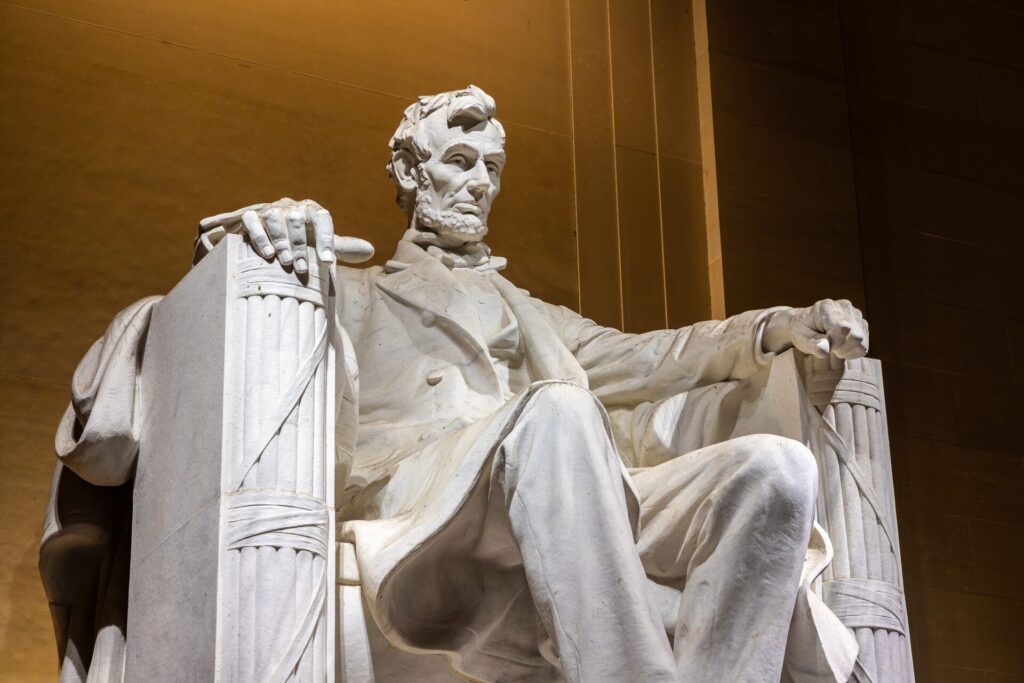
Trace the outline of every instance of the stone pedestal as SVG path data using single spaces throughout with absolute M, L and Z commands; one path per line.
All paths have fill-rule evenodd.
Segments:
M 334 360 L 329 337 L 329 271 L 323 267 L 305 280 L 257 256 L 241 238 L 230 234 L 156 307 L 145 348 L 140 394 L 145 408 L 135 486 L 126 680 L 324 681 L 334 669 L 335 542 L 334 537 Z
M 912 683 L 914 678 L 901 567 L 880 361 L 871 358 L 818 360 L 790 351 L 774 359 L 766 385 L 755 402 L 743 409 L 732 437 L 761 432 L 783 435 L 807 444 L 816 456 L 819 473 L 817 520 L 830 537 L 834 558 L 815 583 L 816 592 L 857 638 L 859 650 L 854 680 L 881 683 Z M 801 408 L 813 404 L 811 412 Z

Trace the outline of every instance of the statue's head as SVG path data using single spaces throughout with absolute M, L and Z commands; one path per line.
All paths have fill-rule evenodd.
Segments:
M 500 189 L 500 177 L 505 163 L 503 126 L 494 118 L 495 104 L 494 99 L 475 85 L 465 89 L 421 97 L 406 109 L 404 116 L 390 142 L 392 157 L 387 167 L 389 175 L 397 187 L 397 202 L 410 218 L 411 227 L 437 234 L 446 247 L 481 241 L 486 234 L 489 211 Z

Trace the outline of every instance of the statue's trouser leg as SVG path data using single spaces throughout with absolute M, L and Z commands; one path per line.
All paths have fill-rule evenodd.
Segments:
M 798 442 L 774 436 L 757 435 L 737 439 L 696 451 L 658 466 L 632 473 L 642 501 L 640 551 L 645 570 L 654 580 L 683 588 L 676 631 L 675 655 L 684 681 L 756 681 L 778 683 L 804 558 L 813 522 L 817 480 L 816 464 L 811 453 Z
M 543 621 L 558 648 L 565 678 L 570 682 L 673 681 L 678 679 L 667 635 L 645 593 L 646 578 L 633 539 L 619 459 L 596 399 L 585 389 L 567 383 L 553 383 L 537 389 L 499 448 L 496 470 L 532 594 Z

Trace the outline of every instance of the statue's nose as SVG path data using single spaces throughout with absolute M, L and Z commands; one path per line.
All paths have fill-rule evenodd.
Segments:
M 479 200 L 485 195 L 490 186 L 490 182 L 485 169 L 483 174 L 478 174 L 467 183 L 466 188 L 475 199 Z

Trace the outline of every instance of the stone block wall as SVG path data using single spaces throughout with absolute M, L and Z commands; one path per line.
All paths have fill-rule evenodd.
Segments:
M 36 547 L 52 461 L 52 436 L 76 362 L 117 311 L 140 296 L 167 291 L 187 269 L 196 221 L 206 215 L 281 196 L 314 197 L 333 211 L 339 231 L 369 238 L 384 261 L 403 227 L 383 170 L 389 137 L 403 108 L 417 95 L 476 83 L 493 94 L 509 135 L 510 160 L 492 223 L 494 250 L 511 258 L 510 277 L 540 297 L 576 308 L 599 321 L 633 330 L 670 326 L 778 303 L 805 305 L 825 296 L 850 298 L 872 321 L 873 354 L 884 362 L 905 571 L 919 681 L 1005 683 L 1024 680 L 1024 599 L 1019 578 L 1024 571 L 1024 293 L 1017 270 L 1024 239 L 1024 8 L 1011 0 L 653 0 L 471 2 L 273 3 L 27 0 L 0 4 L 0 159 L 0 211 L 7 239 L 0 257 L 0 378 L 5 408 L 0 415 L 0 680 L 51 680 L 56 666 L 49 619 L 36 571 Z
M 1019 3 L 962 0 L 843 1 L 842 26 L 867 302 L 876 341 L 874 354 L 885 363 L 894 452 L 899 458 L 897 487 L 910 613 L 919 681 L 1002 683 L 1024 680 L 1024 591 L 1019 580 L 1024 571 L 1024 381 L 1019 371 L 1024 353 L 1024 292 L 1019 267 L 1024 240 L 1024 9 Z
M 864 308 L 872 328 L 872 355 L 883 361 L 910 623 L 918 681 L 1001 683 L 1024 680 L 1024 596 L 1018 579 L 1024 571 L 1024 401 L 1021 397 L 1024 313 L 1019 264 L 1024 230 L 1024 6 L 995 0 L 845 0 L 809 3 L 797 0 L 707 0 L 726 302 L 729 313 L 774 303 L 804 305 L 824 296 L 848 298 Z

